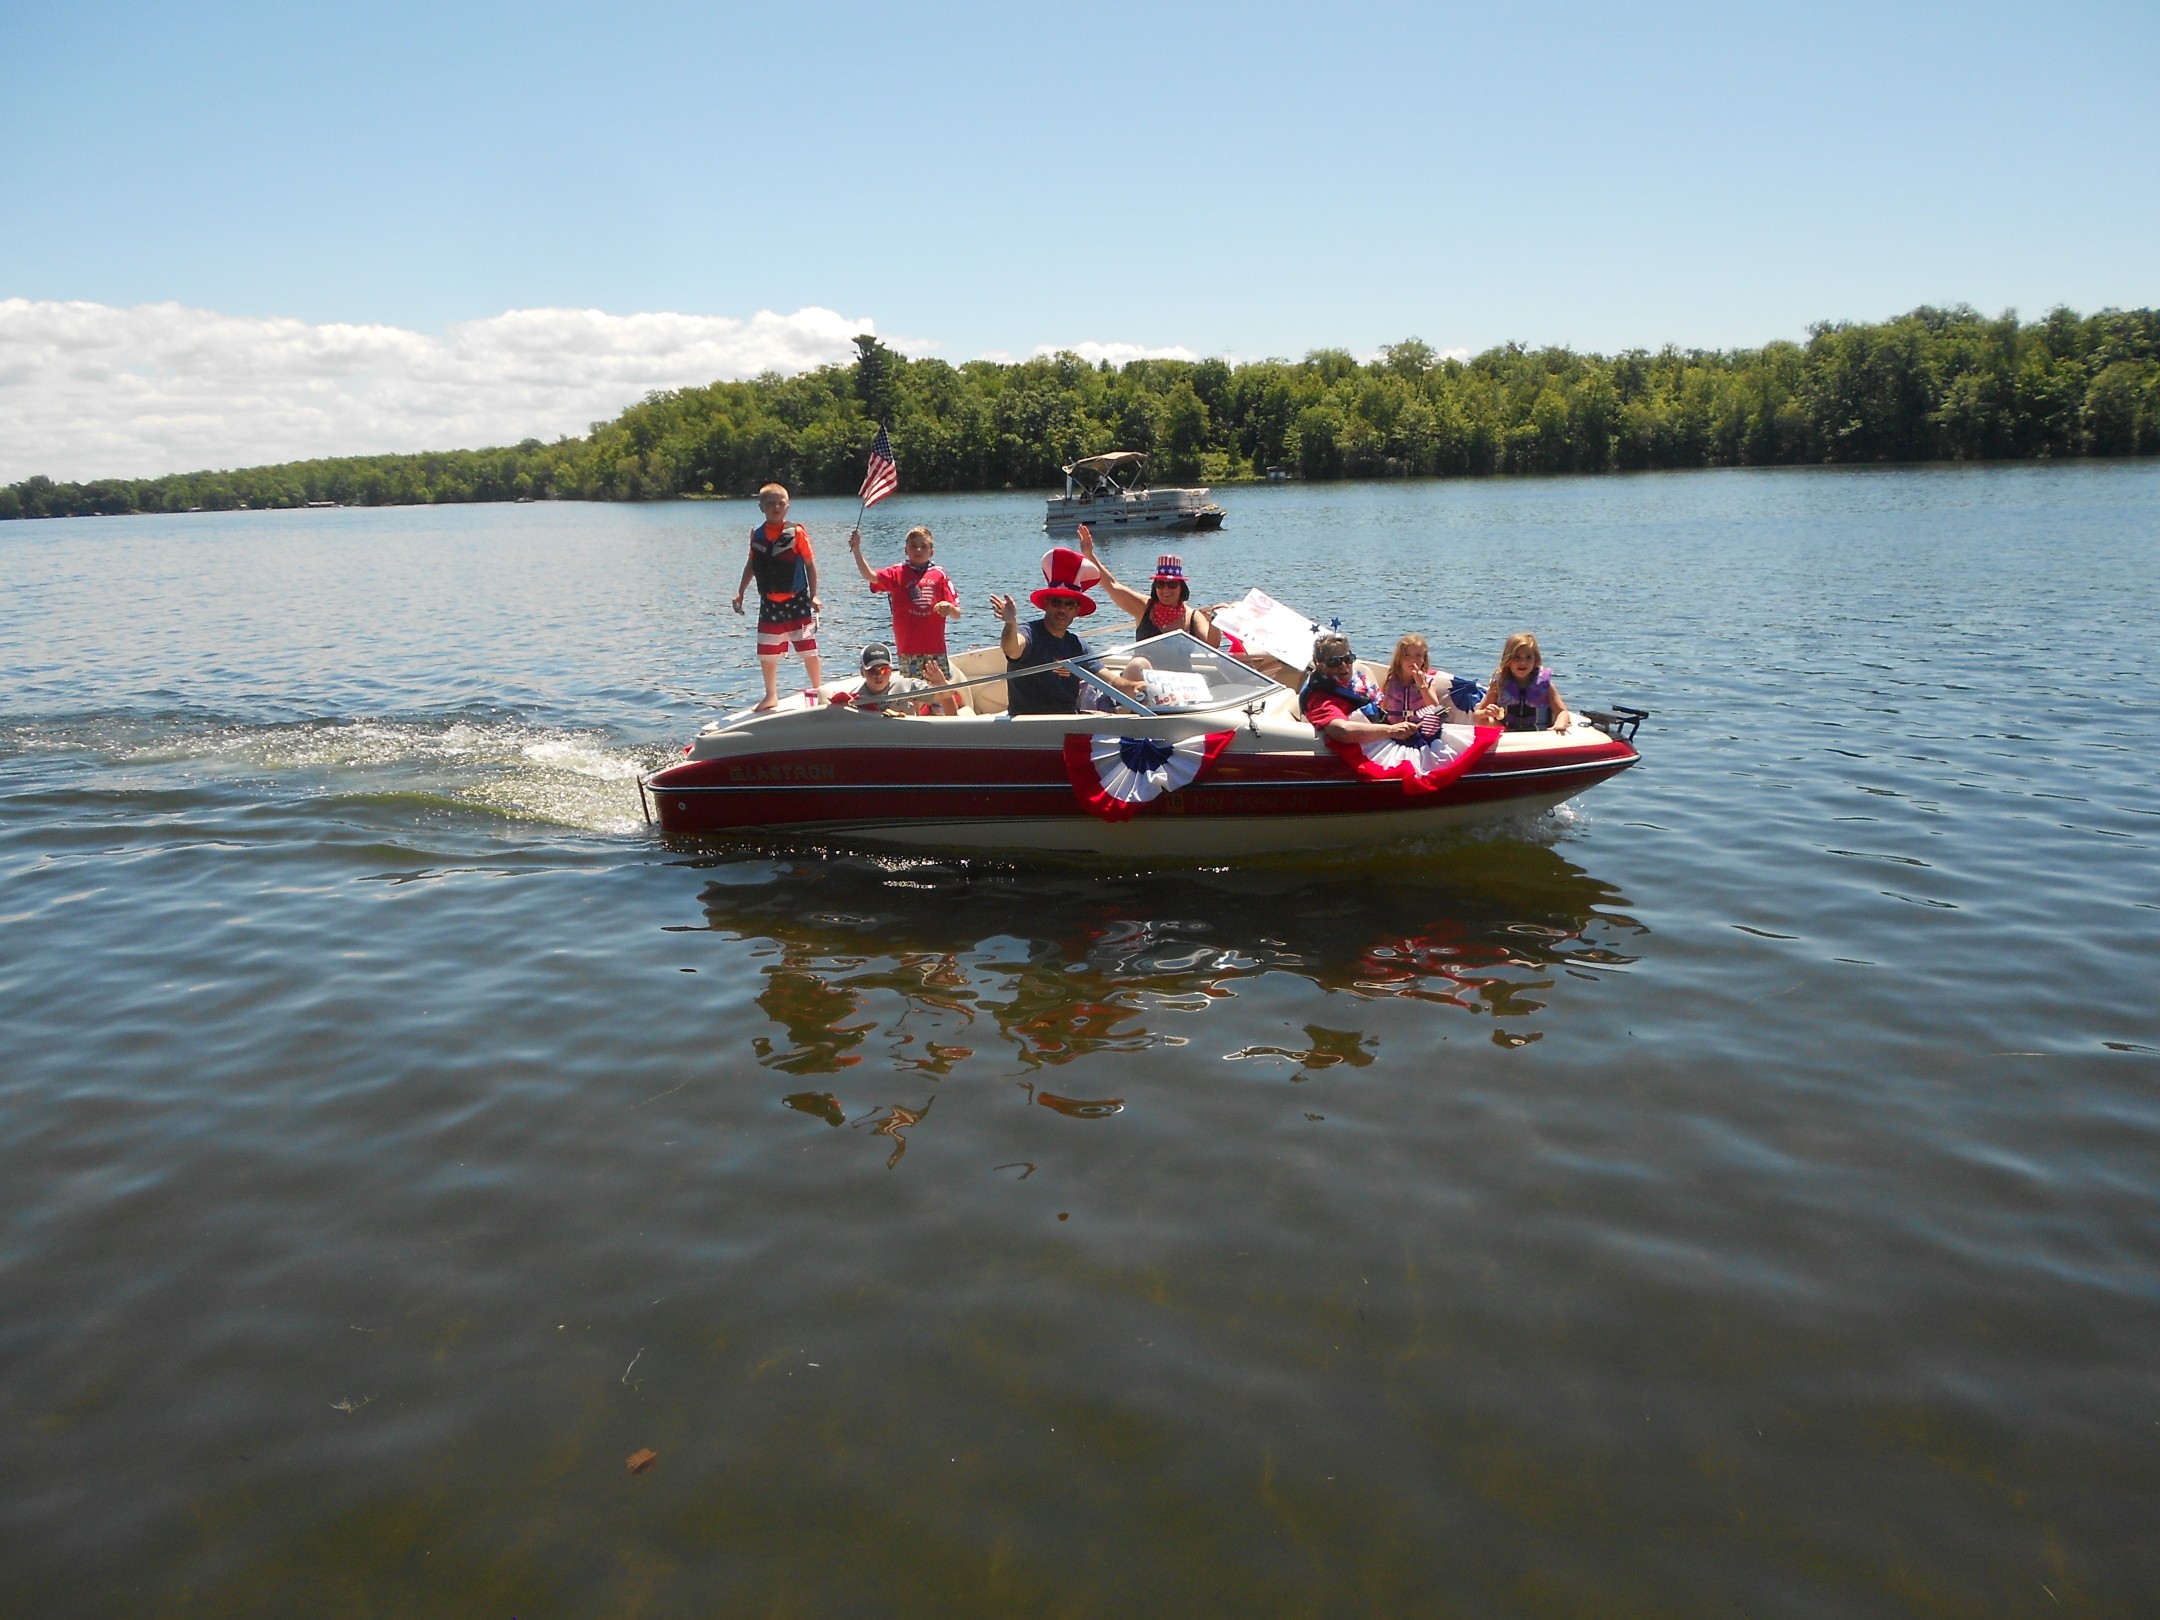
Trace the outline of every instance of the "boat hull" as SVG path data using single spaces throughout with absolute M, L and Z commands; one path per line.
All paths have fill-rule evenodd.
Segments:
M 1109 857 L 1127 861 L 1203 862 L 1277 855 L 1315 854 L 1384 847 L 1506 817 L 1531 816 L 1553 808 L 1581 789 L 1511 797 L 1506 802 L 1458 803 L 1374 812 L 1351 819 L 1338 814 L 1269 817 L 1188 815 L 1142 822 L 1110 823 L 1090 817 L 978 817 L 966 823 L 855 819 L 762 824 L 690 834 L 670 829 L 670 836 L 739 837 L 750 835 L 853 846 L 951 853 L 1041 853 Z
M 1055 540 L 1075 537 L 1078 527 L 1085 523 L 1098 540 L 1122 535 L 1209 532 L 1220 529 L 1226 515 L 1221 507 L 1196 501 L 1174 502 L 1164 498 L 1169 492 L 1156 491 L 1147 496 L 1123 499 L 1077 500 L 1050 500 L 1043 529 Z M 1186 492 L 1203 497 L 1205 492 Z
M 1107 821 L 1082 805 L 1066 773 L 1060 748 L 1066 731 L 1092 727 L 1176 735 L 1160 721 L 1128 728 L 1103 716 L 1083 723 L 1040 717 L 1014 722 L 862 720 L 860 724 L 958 728 L 955 747 L 874 746 L 855 736 L 841 746 L 727 751 L 667 768 L 647 780 L 654 816 L 667 834 L 680 837 L 774 837 L 917 849 L 1093 854 L 1132 859 L 1193 860 L 1375 847 L 1495 819 L 1540 813 L 1634 765 L 1639 757 L 1632 745 L 1594 733 L 1577 743 L 1498 748 L 1474 769 L 1436 792 L 1414 793 L 1398 781 L 1364 779 L 1311 740 L 1242 733 L 1202 780 L 1141 807 L 1129 820 Z M 1033 740 L 1011 735 L 1024 727 L 1042 734 Z

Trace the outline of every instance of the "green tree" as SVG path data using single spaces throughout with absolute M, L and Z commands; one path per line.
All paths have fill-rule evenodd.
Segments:
M 894 413 L 895 397 L 895 362 L 901 358 L 870 334 L 858 334 L 853 340 L 858 351 L 855 366 L 854 391 L 865 415 L 873 422 L 888 423 Z
M 1162 399 L 1155 436 L 1162 457 L 1164 473 L 1173 478 L 1190 480 L 1199 477 L 1202 457 L 1209 446 L 1211 422 L 1209 410 L 1188 379 L 1181 379 Z
M 1466 361 L 1439 360 L 1421 339 L 1406 338 L 1363 367 L 1344 349 L 1315 349 L 1301 361 L 1151 360 L 1092 366 L 1070 352 L 1014 364 L 911 361 L 862 333 L 852 364 L 653 393 L 581 436 L 474 451 L 327 459 L 151 479 L 63 483 L 37 476 L 0 489 L 0 518 L 274 507 L 316 500 L 379 504 L 513 499 L 663 499 L 689 493 L 746 494 L 773 476 L 808 494 L 853 489 L 876 421 L 890 424 L 906 488 L 922 490 L 1049 486 L 1065 461 L 1117 447 L 1154 452 L 1158 477 L 1219 479 L 1235 468 L 1293 467 L 1304 477 L 1462 475 L 1807 462 L 2148 454 L 2160 451 L 2160 310 L 2052 311 L 2036 324 L 1959 307 L 1918 309 L 1885 323 L 1817 325 L 1806 341 L 1737 351 L 1627 350 L 1612 358 L 1508 343 Z
M 2092 454 L 2113 456 L 2147 453 L 2160 446 L 2160 423 L 2154 420 L 2154 403 L 2160 396 L 2160 367 L 2150 361 L 2118 360 L 2101 371 L 2090 383 L 2082 408 L 2082 424 L 2086 445 Z

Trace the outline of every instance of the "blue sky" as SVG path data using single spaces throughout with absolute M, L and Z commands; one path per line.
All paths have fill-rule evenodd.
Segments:
M 514 310 L 560 308 L 727 317 L 825 308 L 953 360 L 1092 341 L 1254 357 L 1422 336 L 1440 347 L 1734 345 L 1802 335 L 1810 320 L 1879 318 L 1928 301 L 2022 310 L 2159 303 L 2160 5 L 1490 6 L 484 5 L 12 4 L 0 6 L 0 300 L 186 306 L 236 318 L 380 324 L 429 335 Z

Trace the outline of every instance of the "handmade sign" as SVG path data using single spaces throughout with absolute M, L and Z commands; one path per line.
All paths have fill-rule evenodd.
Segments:
M 1244 598 L 1213 615 L 1213 623 L 1223 632 L 1225 649 L 1240 659 L 1257 654 L 1276 660 L 1294 670 L 1303 670 L 1311 664 L 1313 642 L 1321 627 L 1302 613 L 1284 605 L 1256 588 L 1249 591 Z
M 1212 693 L 1206 677 L 1196 673 L 1150 669 L 1143 674 L 1146 700 L 1151 704 L 1196 706 L 1208 704 L 1212 699 Z

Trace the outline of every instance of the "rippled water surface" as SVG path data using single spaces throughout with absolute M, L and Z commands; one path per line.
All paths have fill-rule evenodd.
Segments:
M 661 843 L 642 826 L 633 778 L 756 687 L 747 623 L 727 611 L 752 513 L 744 503 L 221 515 L 0 524 L 0 1614 L 797 1614 L 2144 1615 L 2160 1611 L 2160 802 L 2149 738 L 2160 697 L 2160 464 L 1782 473 L 1226 491 L 1227 529 L 1182 545 L 1202 600 L 1261 584 L 1377 650 L 1421 628 L 1441 665 L 1483 677 L 1508 630 L 1536 627 L 1570 701 L 1649 707 L 1641 767 L 1545 819 L 1355 860 L 1160 873 Z M 1042 546 L 1037 497 L 899 498 L 871 514 L 875 552 L 926 520 L 985 640 L 987 592 L 1026 583 Z M 840 544 L 853 503 L 808 503 L 840 662 L 884 624 Z

